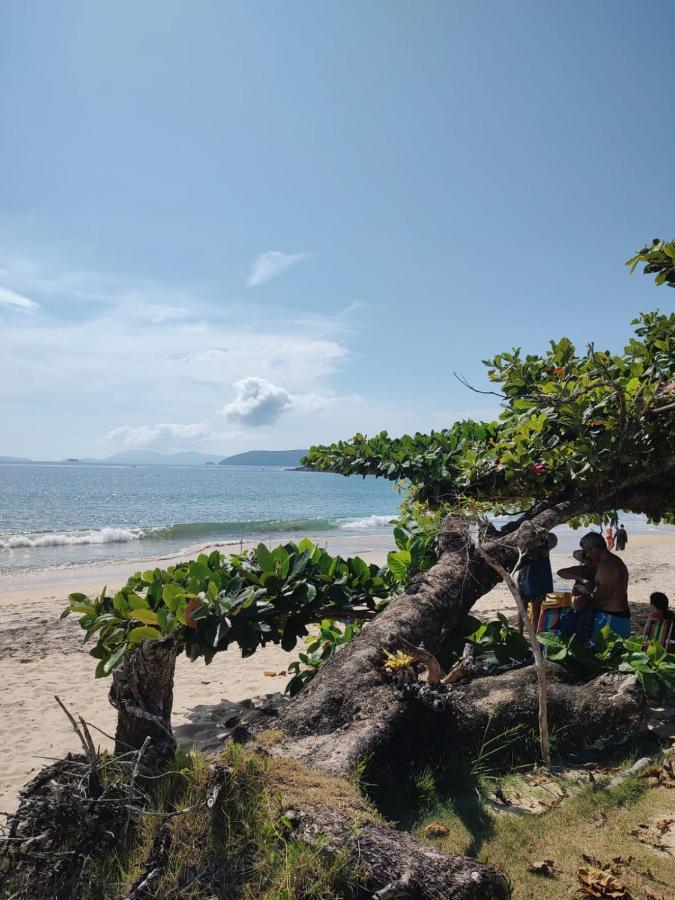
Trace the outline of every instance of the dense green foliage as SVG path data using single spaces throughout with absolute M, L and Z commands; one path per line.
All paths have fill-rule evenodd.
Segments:
M 644 274 L 655 274 L 655 284 L 660 285 L 665 283 L 671 287 L 675 288 L 675 241 L 665 242 L 659 239 L 654 239 L 651 245 L 643 248 L 625 264 L 631 267 L 631 273 L 641 263 L 644 263 Z
M 175 566 L 136 573 L 119 592 L 111 595 L 104 590 L 94 599 L 79 593 L 71 594 L 63 616 L 76 612 L 87 641 L 95 637 L 96 643 L 90 654 L 99 660 L 95 675 L 104 677 L 120 662 L 125 650 L 149 639 L 172 635 L 192 660 L 202 656 L 208 664 L 216 653 L 236 643 L 245 657 L 267 643 L 279 644 L 288 652 L 295 647 L 298 637 L 308 635 L 308 626 L 328 618 L 368 618 L 391 596 L 401 590 L 412 563 L 407 558 L 391 568 L 368 564 L 358 557 L 346 559 L 331 555 L 306 539 L 297 544 L 289 543 L 271 550 L 261 543 L 254 552 L 225 557 L 217 551 Z M 424 564 L 424 553 L 415 549 L 416 563 Z
M 503 410 L 497 421 L 482 423 L 464 420 L 443 431 L 391 439 L 386 431 L 369 438 L 361 434 L 329 446 L 312 447 L 304 462 L 313 468 L 346 474 L 374 475 L 409 483 L 413 498 L 429 506 L 464 510 L 477 507 L 495 511 L 513 511 L 533 502 L 582 496 L 597 497 L 598 505 L 629 478 L 654 471 L 670 457 L 675 443 L 675 316 L 653 312 L 634 320 L 635 334 L 621 354 L 597 350 L 591 345 L 581 354 L 567 338 L 552 342 L 543 355 L 523 354 L 518 348 L 485 361 L 490 381 L 498 385 Z M 656 519 L 674 509 L 672 488 L 656 492 L 644 510 Z
M 288 670 L 293 675 L 286 686 L 286 692 L 293 696 L 314 677 L 323 663 L 360 633 L 364 620 L 357 618 L 342 625 L 338 621 L 326 619 L 321 622 L 319 631 L 306 638 L 307 649 L 299 653 L 299 658 L 289 665 Z M 403 588 L 415 574 L 428 570 L 436 561 L 434 531 L 424 523 L 420 524 L 411 519 L 405 525 L 399 524 L 394 528 L 394 537 L 397 549 L 389 552 L 387 559 L 388 570 L 396 583 Z M 379 609 L 385 604 L 379 603 Z
M 670 653 L 658 642 L 647 642 L 639 635 L 623 638 L 613 632 L 609 626 L 604 626 L 594 641 L 593 646 L 589 646 L 573 635 L 568 637 L 550 633 L 539 633 L 538 640 L 545 647 L 547 660 L 559 663 L 581 677 L 594 676 L 604 671 L 617 671 L 636 676 L 645 690 L 653 699 L 662 700 L 669 694 L 675 693 L 675 654 Z M 476 658 L 491 659 L 501 665 L 531 660 L 531 650 L 525 638 L 511 626 L 505 616 L 499 613 L 496 620 L 484 623 L 470 616 L 465 618 L 453 639 L 455 656 L 458 656 L 459 647 L 463 640 L 473 645 Z
M 548 660 L 561 663 L 579 675 L 593 675 L 603 671 L 617 670 L 622 673 L 636 675 L 648 695 L 661 702 L 668 694 L 675 693 L 675 654 L 666 652 L 662 644 L 652 641 L 647 643 L 639 636 L 621 638 L 606 625 L 594 640 L 594 647 L 590 648 L 574 636 L 565 638 L 552 634 L 539 634 L 539 640 L 546 646 Z

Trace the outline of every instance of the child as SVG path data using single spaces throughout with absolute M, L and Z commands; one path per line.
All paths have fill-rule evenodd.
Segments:
M 666 595 L 661 592 L 655 592 L 650 595 L 650 613 L 648 618 L 648 622 L 661 620 L 672 617 L 668 609 L 669 601 Z
M 650 595 L 650 612 L 645 627 L 644 638 L 662 643 L 668 652 L 673 652 L 675 648 L 675 639 L 668 640 L 668 633 L 673 638 L 672 628 L 673 614 L 668 608 L 669 604 L 668 598 L 663 592 L 655 592 Z

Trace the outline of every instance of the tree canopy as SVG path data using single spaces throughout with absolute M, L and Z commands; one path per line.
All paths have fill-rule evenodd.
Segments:
M 409 484 L 413 498 L 435 508 L 462 510 L 477 504 L 485 510 L 513 512 L 533 504 L 585 497 L 599 505 L 599 512 L 625 495 L 624 509 L 645 512 L 655 519 L 667 517 L 675 511 L 675 495 L 669 475 L 675 443 L 675 316 L 649 312 L 634 320 L 635 333 L 621 354 L 589 347 L 581 354 L 567 337 L 553 342 L 542 355 L 524 354 L 517 348 L 484 361 L 503 408 L 498 420 L 489 422 L 461 421 L 442 431 L 391 438 L 385 431 L 372 437 L 356 434 L 351 440 L 311 448 L 304 462 L 308 467 L 345 474 L 375 475 Z M 639 484 L 642 490 L 626 493 L 627 488 Z

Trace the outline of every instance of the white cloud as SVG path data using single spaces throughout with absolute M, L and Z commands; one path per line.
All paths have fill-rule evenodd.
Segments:
M 289 254 L 279 251 L 269 251 L 258 255 L 253 262 L 251 272 L 246 282 L 247 286 L 252 287 L 260 285 L 280 275 L 285 271 L 309 256 L 307 253 Z
M 0 305 L 1 305 L 25 311 L 33 311 L 39 308 L 39 305 L 27 297 L 11 290 L 0 286 Z
M 257 427 L 270 424 L 277 420 L 283 411 L 291 405 L 291 396 L 285 388 L 275 385 L 258 377 L 247 377 L 234 383 L 235 399 L 221 410 L 227 419 L 239 421 L 246 426 Z
M 204 424 L 195 423 L 191 424 L 163 423 L 154 425 L 128 426 L 117 426 L 104 435 L 104 439 L 127 447 L 142 448 L 153 446 L 171 447 L 184 444 L 191 445 L 211 439 L 214 435 L 210 427 Z

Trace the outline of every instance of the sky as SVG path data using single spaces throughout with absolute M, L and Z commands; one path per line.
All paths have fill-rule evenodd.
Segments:
M 82 0 L 0 0 L 0 454 L 48 458 L 105 455 L 135 447 L 172 452 L 185 448 L 227 454 L 253 448 L 294 448 L 387 429 L 391 434 L 445 427 L 458 418 L 495 416 L 494 398 L 470 392 L 452 374 L 459 371 L 478 387 L 487 386 L 482 360 L 516 345 L 538 353 L 553 336 L 620 350 L 639 310 L 671 307 L 675 294 L 623 266 L 625 259 L 654 237 L 675 238 L 673 163 L 675 159 L 675 4 L 666 0 L 637 5 L 626 0 L 518 0 L 370 1 Z

